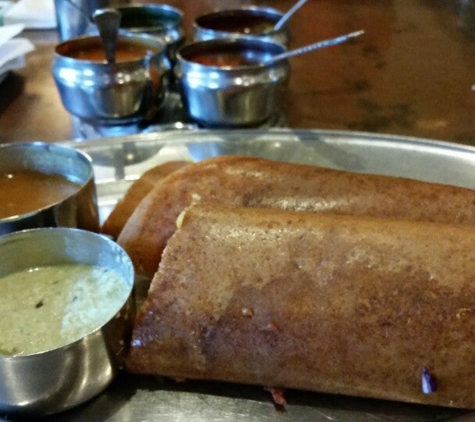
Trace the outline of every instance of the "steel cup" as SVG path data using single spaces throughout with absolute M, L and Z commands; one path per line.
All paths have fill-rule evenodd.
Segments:
M 70 40 L 56 46 L 52 67 L 52 73 L 64 107 L 73 115 L 93 124 L 112 125 L 124 125 L 137 123 L 145 119 L 161 105 L 169 83 L 170 65 L 163 45 L 155 38 L 146 34 L 121 34 L 118 39 L 118 48 L 130 53 L 138 52 L 125 60 L 118 58 L 116 63 L 108 63 L 102 58 L 95 59 L 89 52 L 103 50 L 99 36 L 86 36 Z
M 79 228 L 92 231 L 99 231 L 99 215 L 92 162 L 89 156 L 73 148 L 56 144 L 37 142 L 9 144 L 0 145 L 0 170 L 2 174 L 11 174 L 28 171 L 37 171 L 42 173 L 62 176 L 71 181 L 79 184 L 79 188 L 76 193 L 64 198 L 58 202 L 27 213 L 0 219 L 0 235 L 29 228 L 44 227 L 64 227 Z
M 142 5 L 134 5 L 115 7 L 121 14 L 120 29 L 134 34 L 145 33 L 154 37 L 162 44 L 166 46 L 167 56 L 174 63 L 177 48 L 182 45 L 185 39 L 185 33 L 183 25 L 183 12 L 176 8 L 166 4 L 146 4 Z
M 19 415 L 36 416 L 60 412 L 89 400 L 107 387 L 117 374 L 130 337 L 135 310 L 133 295 L 134 272 L 132 262 L 123 250 L 114 242 L 101 235 L 77 229 L 61 228 L 45 228 L 21 231 L 0 237 L 0 253 L 2 257 L 0 264 L 0 277 L 17 271 L 44 266 L 69 263 L 77 263 L 99 266 L 114 270 L 120 274 L 128 289 L 129 293 L 125 301 L 117 305 L 115 315 L 102 326 L 79 339 L 64 346 L 28 355 L 0 356 L 0 411 Z

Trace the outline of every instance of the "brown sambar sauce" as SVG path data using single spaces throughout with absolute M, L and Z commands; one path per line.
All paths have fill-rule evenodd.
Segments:
M 35 171 L 23 171 L 25 172 L 9 173 L 0 175 L 0 218 L 5 218 L 27 213 L 50 206 L 76 193 L 81 188 L 80 184 L 72 182 L 60 175 L 46 174 Z

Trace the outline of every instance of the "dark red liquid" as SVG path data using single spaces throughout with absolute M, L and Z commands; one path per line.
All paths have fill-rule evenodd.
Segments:
M 249 12 L 241 12 L 237 13 L 233 13 L 228 15 L 224 14 L 221 15 L 215 14 L 198 18 L 197 23 L 200 27 L 218 31 L 239 33 L 246 34 L 261 34 L 272 30 L 276 22 L 272 19 L 268 17 Z
M 260 63 L 256 60 L 250 59 L 239 53 L 222 53 L 214 55 L 207 54 L 197 55 L 192 57 L 191 61 L 204 65 L 208 66 L 227 67 L 234 67 L 256 65 Z

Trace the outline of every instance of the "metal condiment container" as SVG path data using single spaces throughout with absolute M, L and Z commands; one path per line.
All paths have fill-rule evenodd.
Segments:
M 129 341 L 135 310 L 133 295 L 134 272 L 132 262 L 125 252 L 114 242 L 101 235 L 77 229 L 61 228 L 44 228 L 23 231 L 6 235 L 0 238 L 0 253 L 2 257 L 0 265 L 0 276 L 27 269 L 58 264 L 75 263 L 100 266 L 114 270 L 120 274 L 129 290 L 128 299 L 118 305 L 114 316 L 102 326 L 84 336 L 80 339 L 64 346 L 29 355 L 0 356 L 0 411 L 31 416 L 56 413 L 67 409 L 91 399 L 107 387 L 117 374 Z
M 284 47 L 277 43 L 256 38 L 236 38 L 234 39 L 217 39 L 192 43 L 179 50 L 177 54 L 177 63 L 175 70 L 185 107 L 192 119 L 207 127 L 246 127 L 257 126 L 267 121 L 282 110 L 291 66 L 286 59 L 275 63 L 265 63 L 266 59 L 285 51 Z M 198 57 L 214 57 L 225 56 L 236 53 L 257 61 L 257 64 L 249 65 L 221 67 L 203 64 L 196 61 Z
M 28 171 L 34 171 L 62 176 L 71 181 L 79 184 L 79 188 L 77 192 L 57 202 L 31 212 L 0 219 L 0 235 L 29 228 L 46 227 L 64 227 L 79 228 L 98 232 L 99 226 L 99 216 L 93 170 L 91 158 L 86 154 L 74 148 L 51 143 L 35 142 L 29 143 L 7 144 L 0 145 L 0 171 L 4 174 L 11 174 Z
M 154 37 L 162 44 L 166 46 L 167 54 L 168 58 L 173 62 L 175 58 L 177 48 L 182 45 L 185 39 L 185 33 L 183 25 L 183 12 L 176 8 L 166 4 L 145 4 L 141 5 L 132 5 L 119 7 L 115 7 L 121 14 L 120 28 L 134 34 L 141 33 L 145 33 Z
M 134 46 L 147 49 L 147 53 L 129 60 L 123 60 L 112 63 L 84 58 L 76 58 L 77 52 L 95 47 L 102 48 L 100 38 L 96 36 L 88 36 L 72 39 L 56 46 L 52 67 L 52 73 L 60 94 L 63 105 L 71 114 L 94 124 L 111 125 L 131 124 L 144 120 L 150 113 L 159 108 L 163 100 L 168 84 L 170 69 L 170 63 L 166 56 L 165 47 L 155 38 L 146 34 L 125 35 L 121 34 L 117 42 L 133 50 Z

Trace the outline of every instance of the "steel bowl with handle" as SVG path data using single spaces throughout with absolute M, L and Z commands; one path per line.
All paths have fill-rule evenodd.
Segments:
M 52 67 L 52 71 L 63 105 L 71 114 L 84 120 L 105 125 L 130 124 L 144 120 L 149 113 L 159 107 L 163 100 L 168 84 L 170 65 L 164 46 L 156 38 L 146 34 L 119 34 L 115 63 L 108 63 L 104 58 L 100 37 L 93 35 L 81 37 L 66 41 L 56 46 Z
M 183 47 L 178 51 L 175 72 L 185 108 L 192 119 L 204 126 L 229 128 L 242 127 L 256 127 L 268 121 L 283 109 L 287 85 L 290 74 L 290 63 L 286 60 L 268 64 L 266 60 L 286 50 L 281 44 L 252 37 L 247 38 L 219 39 L 193 42 Z

